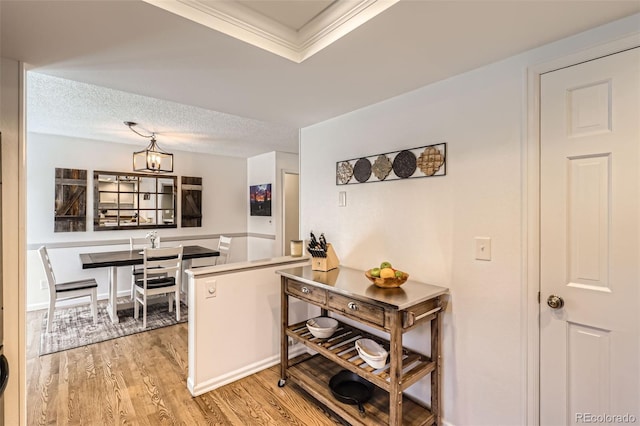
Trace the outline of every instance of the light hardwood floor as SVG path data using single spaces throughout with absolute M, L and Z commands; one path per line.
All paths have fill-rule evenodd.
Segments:
M 278 388 L 279 366 L 273 367 L 198 397 L 192 397 L 186 387 L 187 369 L 187 324 L 180 324 L 40 357 L 38 351 L 43 311 L 28 313 L 27 352 L 27 421 L 29 425 L 189 425 L 330 425 L 341 424 L 337 419 L 314 403 L 312 399 L 294 385 L 288 384 L 283 388 Z

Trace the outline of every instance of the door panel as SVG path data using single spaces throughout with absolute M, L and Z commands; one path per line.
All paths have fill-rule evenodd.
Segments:
M 567 285 L 586 289 L 608 291 L 608 284 L 609 256 L 608 249 L 611 237 L 609 224 L 610 210 L 609 188 L 610 182 L 610 155 L 596 155 L 583 157 L 569 157 L 568 162 L 568 195 L 567 199 L 568 223 L 568 236 L 569 240 L 568 249 L 569 273 L 567 279 Z
M 640 173 L 640 47 L 631 50 L 545 74 L 541 80 L 541 187 L 540 257 L 541 261 L 540 348 L 540 419 L 542 425 L 584 424 L 587 415 L 632 415 L 640 423 L 640 315 L 640 225 Z M 546 304 L 550 295 L 560 296 L 565 304 L 555 310 Z

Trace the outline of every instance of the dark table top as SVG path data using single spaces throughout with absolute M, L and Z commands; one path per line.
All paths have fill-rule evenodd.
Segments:
M 88 269 L 105 267 L 139 265 L 143 264 L 143 256 L 140 249 L 131 250 L 87 253 L 80 254 L 80 259 L 82 263 L 82 269 Z M 216 250 L 210 249 L 200 246 L 183 246 L 183 260 L 219 256 L 220 252 Z

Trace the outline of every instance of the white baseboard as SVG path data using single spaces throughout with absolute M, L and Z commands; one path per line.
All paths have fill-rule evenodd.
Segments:
M 278 354 L 241 368 L 211 379 L 199 384 L 195 385 L 189 376 L 187 382 L 187 386 L 193 397 L 198 396 L 253 374 L 280 363 L 280 355 Z M 306 346 L 301 345 L 295 345 L 288 351 L 291 358 L 307 352 Z

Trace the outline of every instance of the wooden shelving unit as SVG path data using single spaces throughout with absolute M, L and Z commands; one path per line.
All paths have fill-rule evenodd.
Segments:
M 389 414 L 390 397 L 388 392 L 380 388 L 375 389 L 372 397 L 365 405 L 365 414 L 360 413 L 356 405 L 343 404 L 336 401 L 327 385 L 332 376 L 338 373 L 342 368 L 335 363 L 319 354 L 311 357 L 305 356 L 292 359 L 288 371 L 289 379 L 293 380 L 320 403 L 328 407 L 343 419 L 353 425 L 365 426 L 374 425 L 391 425 Z M 403 425 L 419 426 L 435 424 L 435 416 L 429 409 L 407 397 L 403 395 Z
M 335 271 L 320 273 L 307 266 L 280 271 L 282 291 L 281 374 L 280 387 L 290 380 L 352 425 L 440 425 L 440 325 L 443 306 L 442 296 L 449 291 L 445 288 L 409 281 L 400 289 L 380 289 L 370 284 L 364 276 L 364 272 L 342 267 Z M 294 297 L 320 307 L 322 316 L 333 312 L 387 333 L 390 339 L 385 339 L 340 321 L 338 329 L 329 339 L 317 339 L 307 330 L 306 321 L 289 324 L 289 297 Z M 328 386 L 329 380 L 343 368 L 359 375 L 375 385 L 374 395 L 365 405 L 365 413 L 360 413 L 357 406 L 340 403 L 333 396 Z M 384 368 L 375 369 L 366 364 L 358 355 L 354 342 L 361 338 L 370 338 L 382 345 L 390 354 Z M 420 324 L 431 325 L 431 353 L 427 355 L 402 347 L 402 334 Z M 403 391 L 430 374 L 431 388 L 431 404 L 426 406 L 407 397 Z M 317 354 L 289 359 L 288 350 L 288 338 L 302 343 Z

